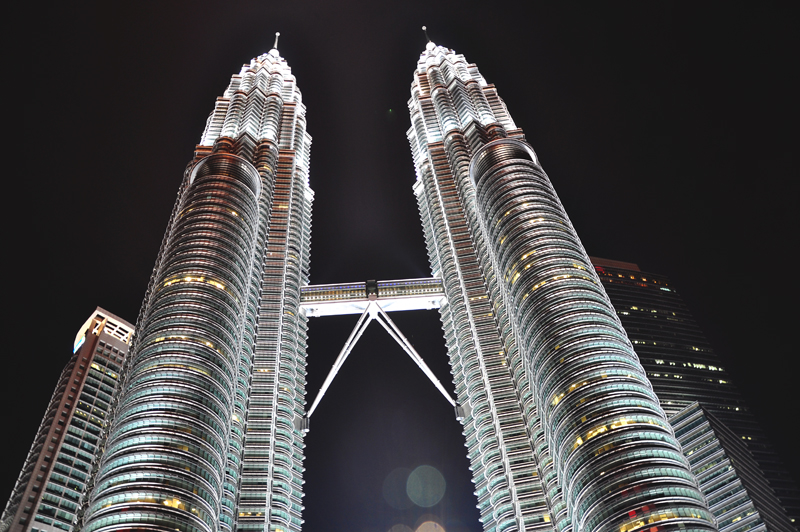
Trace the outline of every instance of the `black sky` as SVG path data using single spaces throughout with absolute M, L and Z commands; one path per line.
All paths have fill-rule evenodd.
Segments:
M 546 5 L 508 2 L 236 2 L 101 3 L 44 7 L 18 22 L 28 37 L 15 43 L 23 62 L 8 82 L 7 110 L 20 115 L 8 128 L 5 198 L 11 215 L 5 231 L 11 245 L 6 248 L 6 423 L 15 431 L 6 441 L 2 493 L 9 494 L 79 326 L 97 305 L 134 322 L 181 178 L 215 101 L 244 62 L 270 49 L 275 30 L 282 33 L 279 49 L 294 71 L 308 109 L 308 130 L 313 137 L 310 180 L 314 193 L 311 283 L 418 277 L 430 275 L 412 186 L 415 177 L 405 132 L 409 125 L 407 105 L 413 70 L 425 43 L 420 27 L 426 23 L 432 40 L 464 54 L 497 89 L 548 172 L 589 254 L 637 263 L 645 270 L 670 276 L 797 478 L 799 463 L 796 451 L 798 289 L 797 82 L 798 12 L 764 1 L 756 8 L 731 1 L 714 6 L 660 3 Z M 374 325 L 352 355 L 313 418 L 307 442 L 305 531 L 385 531 L 398 522 L 413 527 L 428 511 L 450 532 L 479 531 L 463 441 L 450 407 L 390 339 Z M 448 482 L 444 501 L 430 510 L 393 511 L 381 498 L 382 481 L 395 467 L 437 466 Z M 312 318 L 309 341 L 308 392 L 311 401 L 356 318 Z M 452 388 L 437 313 L 421 312 L 392 316 L 447 387 Z

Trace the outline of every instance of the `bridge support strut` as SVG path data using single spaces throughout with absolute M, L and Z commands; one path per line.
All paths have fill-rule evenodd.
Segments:
M 381 324 L 389 334 L 404 350 L 430 380 L 452 406 L 457 408 L 456 402 L 445 389 L 421 357 L 395 324 L 374 298 L 370 298 L 368 303 L 334 363 L 306 416 L 306 427 L 309 419 L 315 410 L 347 358 L 369 324 L 374 320 Z

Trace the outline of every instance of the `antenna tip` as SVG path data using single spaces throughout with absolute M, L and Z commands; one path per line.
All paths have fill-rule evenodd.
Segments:
M 428 43 L 429 43 L 433 42 L 430 40 L 430 38 L 427 33 L 427 28 L 426 26 L 422 26 L 422 30 L 424 31 L 425 37 L 427 39 Z
M 280 32 L 276 32 L 275 34 L 276 36 L 280 36 Z

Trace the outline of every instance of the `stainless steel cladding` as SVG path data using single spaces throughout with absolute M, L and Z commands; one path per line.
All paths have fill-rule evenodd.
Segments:
M 517 139 L 496 139 L 476 152 L 470 166 L 481 223 L 497 272 L 501 276 L 502 292 L 528 366 L 548 443 L 571 516 L 573 529 L 583 531 L 618 529 L 625 531 L 648 525 L 713 530 L 716 525 L 640 363 L 551 184 L 528 145 Z
M 488 531 L 551 530 L 566 512 L 544 438 L 522 359 L 514 339 L 493 269 L 480 236 L 474 229 L 478 225 L 473 190 L 468 171 L 471 150 L 491 128 L 517 131 L 495 89 L 482 78 L 476 67 L 448 49 L 429 43 L 415 70 L 409 103 L 412 126 L 408 133 L 417 173 L 414 189 L 419 205 L 433 275 L 441 277 L 448 303 L 440 310 L 464 432 L 483 528 Z
M 419 58 L 411 89 L 409 138 L 417 174 L 414 190 L 419 202 L 433 276 L 441 277 L 449 304 L 440 309 L 460 406 L 468 413 L 463 422 L 484 531 L 556 530 L 633 532 L 652 528 L 714 530 L 714 522 L 657 399 L 578 238 L 536 156 L 492 85 L 463 56 L 430 41 Z
M 126 378 L 127 385 L 120 399 L 114 426 L 110 433 L 88 512 L 86 532 L 116 527 L 216 531 L 221 500 L 242 339 L 258 221 L 260 176 L 251 163 L 231 154 L 215 154 L 200 161 L 193 171 L 173 225 L 147 313 Z
M 88 532 L 126 528 L 214 532 L 277 530 L 297 532 L 301 529 L 304 433 L 295 423 L 305 415 L 306 318 L 300 309 L 300 287 L 308 284 L 312 192 L 307 181 L 311 139 L 306 130 L 305 110 L 295 79 L 275 48 L 245 64 L 216 103 L 182 185 L 143 306 L 129 364 L 124 371 L 123 391 L 110 429 L 105 452 L 83 523 Z

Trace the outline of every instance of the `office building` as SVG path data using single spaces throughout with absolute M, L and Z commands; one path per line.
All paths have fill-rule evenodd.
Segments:
M 245 64 L 216 103 L 182 182 L 145 299 L 122 390 L 81 525 L 84 532 L 127 528 L 202 532 L 248 530 L 295 532 L 301 529 L 304 433 L 298 420 L 304 416 L 306 319 L 299 310 L 300 287 L 308 283 L 310 212 L 313 194 L 308 184 L 310 137 L 306 132 L 305 108 L 291 69 L 275 48 Z
M 752 454 L 790 517 L 796 520 L 800 511 L 800 495 L 796 485 L 767 439 L 757 420 L 727 371 L 723 362 L 710 345 L 677 291 L 666 276 L 641 271 L 637 264 L 591 257 L 592 263 L 644 367 L 665 412 L 670 416 L 696 402 L 739 437 Z
M 530 530 L 541 528 L 582 531 L 618 529 L 623 532 L 648 528 L 714 530 L 714 522 L 658 400 L 578 238 L 536 156 L 493 87 L 459 54 L 429 41 L 414 73 L 409 104 L 412 125 L 408 132 L 418 180 L 415 186 L 433 275 L 442 279 L 448 303 L 441 312 L 460 407 L 466 412 L 463 421 L 484 530 Z
M 721 532 L 767 531 L 780 532 L 792 532 L 794 528 L 754 459 L 741 439 L 698 403 L 692 403 L 670 417 L 670 421 L 689 461 L 710 509 L 717 520 L 718 527 Z
M 127 356 L 135 328 L 131 324 L 98 307 L 79 330 L 75 338 L 73 353 L 61 374 L 38 431 L 2 517 L 1 528 L 13 532 L 73 532 L 74 522 L 95 465 L 99 447 L 119 384 L 121 368 Z

